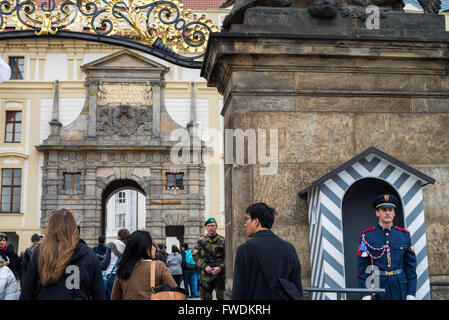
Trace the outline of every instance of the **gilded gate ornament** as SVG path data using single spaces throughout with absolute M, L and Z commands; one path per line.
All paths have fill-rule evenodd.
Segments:
M 32 30 L 36 36 L 53 35 L 65 31 L 88 33 L 92 33 L 102 37 L 109 37 L 120 38 L 146 44 L 164 51 L 168 54 L 183 56 L 190 61 L 202 59 L 206 49 L 208 37 L 211 32 L 218 32 L 219 28 L 213 24 L 211 20 L 203 17 L 195 20 L 191 10 L 185 10 L 180 0 L 0 0 L 0 32 L 15 32 L 27 30 Z M 7 26 L 15 26 L 15 31 L 5 30 Z

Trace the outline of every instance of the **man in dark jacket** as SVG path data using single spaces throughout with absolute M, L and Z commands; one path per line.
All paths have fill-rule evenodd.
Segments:
M 57 282 L 46 286 L 42 286 L 39 275 L 38 266 L 39 247 L 33 250 L 32 259 L 23 277 L 23 288 L 20 296 L 20 300 L 106 300 L 106 295 L 99 261 L 92 249 L 86 245 L 84 241 L 80 239 L 72 257 L 69 262 L 64 272 Z
M 34 234 L 33 234 L 31 238 L 32 246 L 28 247 L 25 251 L 22 257 L 21 270 L 21 287 L 23 287 L 23 275 L 26 271 L 29 263 L 31 259 L 31 255 L 33 251 L 39 244 L 42 237 L 36 233 Z
M 105 236 L 100 236 L 98 239 L 98 245 L 93 248 L 94 251 L 100 261 L 102 261 L 104 258 L 106 253 L 107 247 L 105 243 L 106 239 L 105 240 Z
M 291 290 L 284 290 L 279 281 L 281 279 L 291 285 L 298 296 L 302 297 L 301 270 L 300 263 L 295 248 L 289 243 L 279 238 L 270 230 L 274 221 L 274 209 L 269 207 L 264 203 L 256 203 L 251 205 L 246 209 L 245 226 L 248 236 L 252 238 L 237 248 L 235 261 L 232 294 L 232 300 L 268 300 L 283 299 L 291 294 Z M 275 285 L 273 289 L 269 284 L 270 280 Z

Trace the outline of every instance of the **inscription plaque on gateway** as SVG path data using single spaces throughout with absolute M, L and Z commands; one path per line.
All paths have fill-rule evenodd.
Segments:
M 118 106 L 122 105 L 141 106 L 145 106 L 152 105 L 152 91 L 151 87 L 149 83 L 109 83 L 103 82 L 98 86 L 97 103 L 99 105 Z

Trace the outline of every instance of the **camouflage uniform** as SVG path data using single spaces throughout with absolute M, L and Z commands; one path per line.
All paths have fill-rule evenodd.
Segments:
M 209 261 L 206 251 L 197 243 L 195 247 L 198 251 L 193 257 L 196 264 L 201 269 L 201 285 L 200 298 L 203 300 L 212 300 L 212 293 L 215 288 L 217 300 L 223 300 L 224 296 L 225 270 L 224 260 L 225 256 L 225 238 L 217 234 L 214 237 L 204 236 L 199 239 L 212 254 L 216 256 L 216 261 Z M 212 265 L 220 267 L 221 271 L 217 275 L 218 279 L 211 284 L 207 282 L 215 277 L 211 274 L 206 273 L 205 268 Z

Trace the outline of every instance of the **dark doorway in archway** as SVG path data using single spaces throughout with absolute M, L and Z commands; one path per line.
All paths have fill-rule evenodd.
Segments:
M 102 235 L 106 235 L 107 218 L 106 213 L 106 206 L 109 199 L 113 194 L 120 190 L 128 189 L 135 190 L 145 195 L 146 195 L 144 191 L 136 181 L 129 179 L 119 179 L 113 181 L 107 185 L 107 187 L 103 190 L 102 197 Z
M 396 190 L 389 184 L 381 179 L 373 178 L 364 178 L 356 182 L 347 190 L 343 199 L 342 206 L 343 239 L 344 243 L 345 274 L 346 288 L 358 288 L 359 286 L 356 272 L 357 268 L 357 249 L 360 242 L 361 231 L 370 226 L 377 225 L 378 220 L 375 213 L 375 209 L 371 206 L 373 201 L 379 194 L 388 193 L 394 195 L 399 201 L 399 205 L 395 212 L 394 224 L 400 227 L 404 226 L 403 210 L 401 200 Z M 353 294 L 347 294 L 347 299 L 356 300 L 361 299 L 360 294 L 357 293 Z
M 184 226 L 166 226 L 166 238 L 167 248 L 170 253 L 171 251 L 171 244 L 176 244 L 179 249 L 181 249 L 181 245 L 183 244 L 184 240 Z M 177 241 L 174 241 L 174 238 L 180 242 L 178 244 Z

